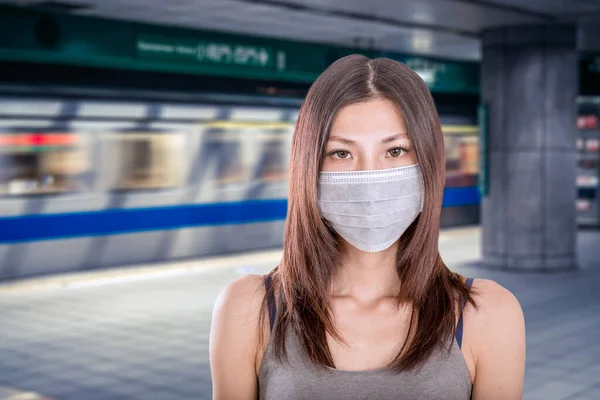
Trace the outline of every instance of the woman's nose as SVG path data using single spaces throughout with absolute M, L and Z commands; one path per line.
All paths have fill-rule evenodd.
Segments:
M 384 168 L 381 161 L 378 156 L 372 155 L 365 155 L 359 158 L 359 162 L 357 164 L 357 170 L 376 170 Z

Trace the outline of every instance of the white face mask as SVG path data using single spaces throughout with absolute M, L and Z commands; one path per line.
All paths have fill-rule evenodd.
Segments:
M 339 235 L 358 249 L 369 252 L 377 252 L 388 248 L 396 242 L 422 211 L 423 203 L 423 181 L 419 164 L 409 166 L 379 170 L 339 172 L 321 172 L 319 180 L 319 193 L 318 204 L 321 215 Z

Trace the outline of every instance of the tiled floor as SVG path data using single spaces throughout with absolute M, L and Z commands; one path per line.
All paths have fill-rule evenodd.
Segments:
M 213 263 L 206 262 L 186 263 L 184 267 L 160 267 L 169 274 L 144 273 L 144 280 L 139 276 L 112 274 L 110 281 L 77 278 L 64 288 L 52 284 L 28 285 L 21 288 L 0 288 L 0 399 L 5 386 L 30 391 L 58 400 L 141 399 L 208 399 L 212 396 L 208 358 L 208 337 L 212 305 L 220 289 L 235 277 L 248 272 L 262 273 L 272 267 L 278 258 L 278 251 L 260 255 L 233 257 Z M 583 232 L 579 234 L 580 271 L 544 274 L 508 272 L 477 267 L 479 232 L 476 228 L 444 232 L 440 242 L 442 254 L 451 268 L 469 276 L 494 279 L 515 293 L 523 306 L 527 327 L 527 367 L 524 399 L 528 400 L 573 399 L 600 400 L 600 254 L 596 250 L 600 232 Z

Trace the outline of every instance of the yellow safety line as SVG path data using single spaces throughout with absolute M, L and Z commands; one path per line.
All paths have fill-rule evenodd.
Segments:
M 477 125 L 442 125 L 442 129 L 443 133 L 450 134 L 450 133 L 467 134 L 476 134 L 480 131 L 479 130 Z
M 293 128 L 295 124 L 290 122 L 269 122 L 259 121 L 255 122 L 249 121 L 232 121 L 225 120 L 221 121 L 215 121 L 198 124 L 205 127 L 214 128 L 230 129 L 239 128 L 266 129 L 289 129 Z

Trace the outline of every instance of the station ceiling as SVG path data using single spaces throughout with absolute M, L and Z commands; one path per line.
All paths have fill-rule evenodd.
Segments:
M 540 24 L 566 21 L 594 27 L 600 25 L 600 0 L 594 0 L 77 0 L 51 1 L 29 0 L 0 0 L 0 3 L 57 8 L 74 14 L 99 16 L 109 18 L 185 27 L 306 41 L 382 49 L 414 54 L 424 54 L 457 59 L 476 60 L 480 58 L 479 37 L 482 30 L 489 27 L 518 24 Z

